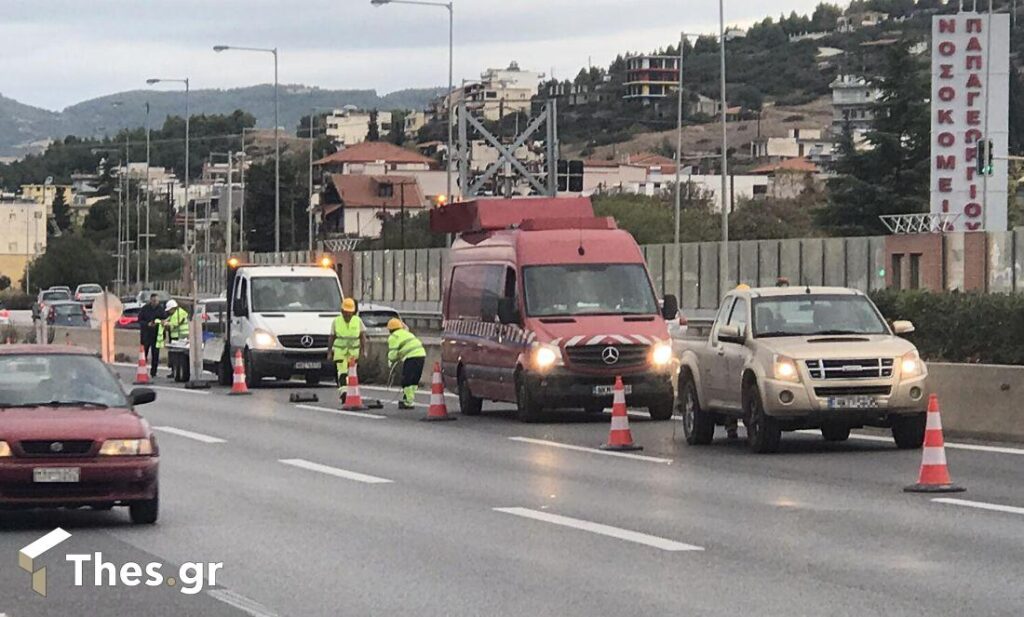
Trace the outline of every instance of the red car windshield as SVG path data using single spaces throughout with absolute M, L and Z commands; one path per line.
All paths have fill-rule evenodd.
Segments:
M 92 356 L 64 354 L 27 354 L 0 356 L 0 408 L 49 406 L 58 407 L 128 407 L 127 399 L 119 383 L 100 359 Z

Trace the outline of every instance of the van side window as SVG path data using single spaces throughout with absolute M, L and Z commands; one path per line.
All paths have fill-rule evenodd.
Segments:
M 729 325 L 733 325 L 737 327 L 741 335 L 745 334 L 748 320 L 747 302 L 742 298 L 738 298 L 735 304 L 728 322 Z
M 248 292 L 247 279 L 243 277 L 238 279 L 238 283 L 237 288 L 238 294 L 236 298 L 240 299 L 245 307 L 248 308 Z
M 454 268 L 450 287 L 446 317 L 450 319 L 467 319 L 487 321 L 494 321 L 497 315 L 498 301 L 504 290 L 505 267 L 497 265 L 465 265 Z
M 504 298 L 515 299 L 517 295 L 516 290 L 516 273 L 515 269 L 511 267 L 507 267 L 506 270 L 504 290 Z
M 723 302 L 723 304 L 715 319 L 713 330 L 713 335 L 711 339 L 713 345 L 717 345 L 718 337 L 718 331 L 721 326 L 725 325 L 735 303 L 734 297 L 727 297 Z

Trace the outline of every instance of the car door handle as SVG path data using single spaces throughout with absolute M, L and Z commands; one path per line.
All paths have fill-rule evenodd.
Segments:
M 725 353 L 725 349 L 723 348 L 719 348 L 717 352 L 719 356 L 723 356 Z

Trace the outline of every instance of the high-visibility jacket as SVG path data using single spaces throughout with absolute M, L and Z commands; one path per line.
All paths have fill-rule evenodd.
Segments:
M 157 329 L 156 348 L 160 349 L 164 348 L 165 344 L 165 329 L 162 321 L 157 321 Z
M 361 319 L 357 316 L 353 315 L 350 320 L 346 322 L 343 315 L 339 315 L 333 322 L 334 343 L 333 348 L 334 360 L 337 361 L 349 358 L 358 358 L 360 350 L 360 337 L 363 326 Z
M 412 333 L 408 330 L 403 328 L 393 331 L 390 335 L 388 341 L 388 361 L 393 364 L 398 361 L 403 361 L 409 358 L 425 357 L 426 353 L 425 349 L 421 341 Z
M 171 340 L 179 340 L 187 337 L 189 333 L 189 318 L 186 310 L 180 307 L 176 307 L 167 320 Z

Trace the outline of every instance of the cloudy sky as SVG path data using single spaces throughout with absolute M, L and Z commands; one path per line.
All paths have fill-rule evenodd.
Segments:
M 190 76 L 194 88 L 234 87 L 273 81 L 271 56 L 236 52 L 217 54 L 210 49 L 216 44 L 280 48 L 280 81 L 332 88 L 373 88 L 382 93 L 404 88 L 442 85 L 447 79 L 447 13 L 442 9 L 404 5 L 375 7 L 365 0 L 0 0 L 0 94 L 25 103 L 56 110 L 94 96 L 143 87 L 147 76 Z M 715 0 L 455 0 L 455 80 L 477 77 L 485 67 L 504 67 L 513 59 L 523 67 L 561 78 L 573 77 L 582 65 L 606 65 L 619 51 L 651 49 L 674 41 L 680 32 L 716 32 L 719 6 Z M 726 21 L 740 26 L 791 10 L 809 13 L 819 0 L 726 0 Z

